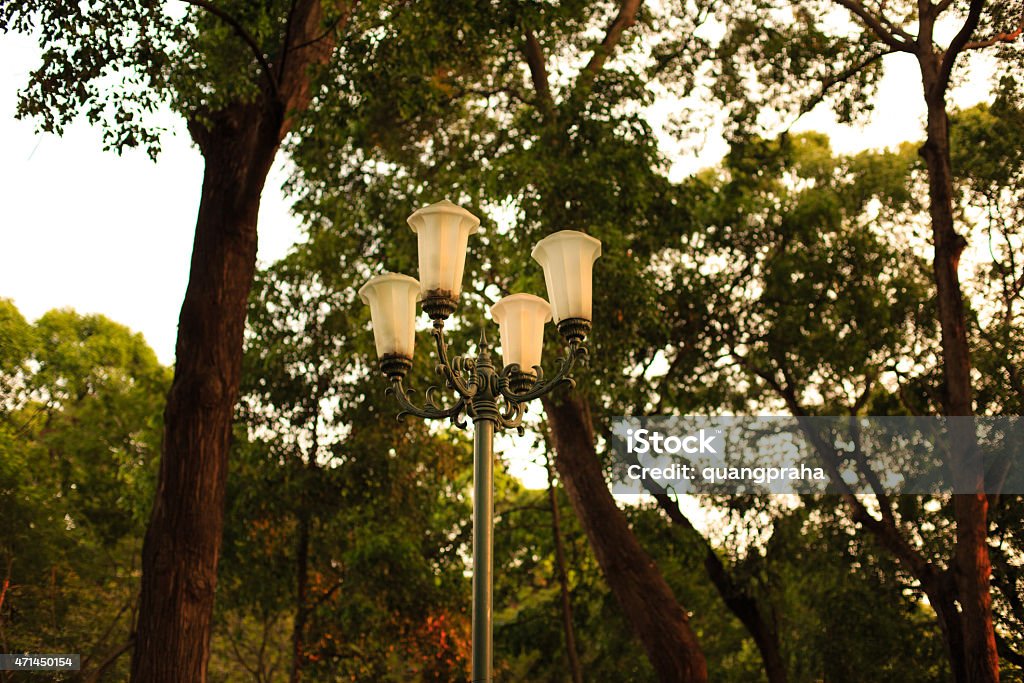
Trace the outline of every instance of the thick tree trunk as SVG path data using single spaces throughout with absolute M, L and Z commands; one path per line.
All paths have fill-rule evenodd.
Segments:
M 240 377 L 242 344 L 248 297 L 256 262 L 258 212 L 262 190 L 280 141 L 281 113 L 246 105 L 219 112 L 208 130 L 192 127 L 206 162 L 188 286 L 180 315 L 174 378 L 166 406 L 163 450 L 156 496 L 143 548 L 140 608 L 131 679 L 139 683 L 205 682 L 211 620 L 222 531 L 229 442 Z
M 174 378 L 165 411 L 164 442 L 155 501 L 143 548 L 141 593 L 132 671 L 133 683 L 203 683 L 206 679 L 211 621 L 222 532 L 230 434 L 239 387 L 247 302 L 255 270 L 258 214 L 262 189 L 281 142 L 293 123 L 294 115 L 305 110 L 311 99 L 311 69 L 328 62 L 334 47 L 334 32 L 345 28 L 352 5 L 340 2 L 336 9 L 343 12 L 332 29 L 324 32 L 321 0 L 295 0 L 290 6 L 278 62 L 271 66 L 262 55 L 260 93 L 249 102 L 237 102 L 189 121 L 189 129 L 206 162 L 188 286 L 180 314 Z
M 557 469 L 576 513 L 586 532 L 606 581 L 645 650 L 661 683 L 702 683 L 707 681 L 706 661 L 686 615 L 652 559 L 641 547 L 608 489 L 596 451 L 589 406 L 576 395 L 561 399 L 545 399 L 544 404 L 554 437 Z
M 547 458 L 546 465 L 548 480 L 548 494 L 551 511 L 551 520 L 554 545 L 557 578 L 560 587 L 561 605 L 566 651 L 569 664 L 569 670 L 573 683 L 583 683 L 583 678 L 576 643 L 566 561 L 565 557 L 558 502 L 551 459 Z
M 958 272 L 959 260 L 967 241 L 955 231 L 953 211 L 953 189 L 944 83 L 940 82 L 938 56 L 929 50 L 920 57 L 927 109 L 927 139 L 920 151 L 928 170 L 930 216 L 933 234 L 934 257 L 933 264 L 942 342 L 945 412 L 949 416 L 973 416 L 973 403 L 970 360 L 963 301 Z M 961 611 L 965 677 L 973 683 L 996 683 L 999 679 L 999 662 L 993 624 L 990 587 L 991 567 L 987 544 L 988 522 L 988 505 L 982 468 L 975 465 L 977 441 L 973 426 L 952 424 L 953 441 L 951 457 L 957 489 L 962 492 L 954 497 L 954 515 L 957 527 L 954 574 Z

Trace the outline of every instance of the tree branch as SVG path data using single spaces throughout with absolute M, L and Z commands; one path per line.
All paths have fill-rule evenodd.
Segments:
M 529 68 L 533 85 L 539 101 L 539 108 L 546 118 L 554 109 L 554 104 L 550 89 L 544 54 L 541 45 L 532 31 L 528 29 L 525 32 L 525 41 L 523 47 L 523 52 Z
M 280 60 L 278 66 L 278 79 L 283 78 L 285 66 L 287 62 L 288 54 L 290 52 L 289 45 L 291 34 L 292 24 L 296 7 L 296 0 L 292 0 L 289 4 L 289 8 L 285 25 L 284 38 L 281 48 Z
M 1008 640 L 1000 634 L 997 629 L 995 634 L 997 645 L 997 649 L 1000 656 L 1007 661 L 1019 667 L 1024 668 L 1024 654 L 1016 652 L 1012 647 Z
M 984 0 L 971 0 L 967 17 L 962 27 L 950 43 L 943 55 L 941 64 L 939 69 L 937 87 L 943 91 L 947 88 L 953 66 L 957 57 L 964 49 L 979 23 L 982 9 L 984 5 Z
M 294 0 L 294 9 L 291 13 L 290 23 L 283 47 L 283 54 L 288 55 L 280 70 L 280 100 L 285 108 L 285 119 L 281 134 L 287 133 L 293 123 L 293 113 L 306 110 L 312 98 L 313 80 L 310 73 L 311 68 L 324 66 L 329 62 L 335 45 L 333 35 L 340 27 L 344 27 L 350 19 L 359 0 L 353 0 L 337 3 L 340 19 L 332 30 L 324 31 L 323 3 L 319 0 Z
M 100 679 L 102 675 L 118 658 L 133 647 L 135 642 L 133 635 L 132 637 L 113 651 L 91 672 L 88 675 L 82 674 L 84 680 L 88 683 L 97 683 Z
M 790 380 L 784 386 L 773 373 L 752 365 L 742 355 L 733 353 L 741 365 L 765 381 L 786 403 L 788 410 L 796 418 L 802 431 L 824 464 L 830 478 L 839 491 L 840 497 L 849 508 L 852 521 L 862 524 L 885 547 L 906 565 L 907 569 L 919 580 L 928 594 L 937 589 L 942 579 L 936 568 L 905 539 L 893 520 L 886 517 L 880 520 L 871 514 L 842 478 L 839 470 L 840 460 L 834 449 L 807 422 L 809 414 L 800 403 Z M 783 366 L 782 371 L 785 377 L 789 375 Z
M 686 30 L 686 40 L 673 50 L 655 58 L 655 64 L 651 70 L 652 75 L 659 75 L 668 68 L 671 64 L 685 55 L 694 51 L 693 45 L 707 42 L 697 37 L 696 33 L 715 12 L 719 0 L 708 0 L 699 12 L 697 17 L 693 20 L 693 25 Z
M 574 97 L 585 95 L 589 90 L 598 73 L 603 67 L 620 41 L 626 29 L 633 25 L 642 0 L 622 0 L 617 14 L 608 28 L 604 38 L 594 51 L 593 55 L 579 76 L 573 92 Z
M 833 0 L 838 4 L 845 8 L 861 20 L 864 25 L 874 33 L 877 37 L 896 51 L 912 52 L 913 48 L 910 43 L 902 39 L 898 39 L 895 34 L 888 30 L 880 19 L 869 11 L 865 7 L 859 0 Z M 887 21 L 885 23 L 892 23 Z
M 350 14 L 346 13 L 341 15 L 331 23 L 332 24 L 319 35 L 296 45 L 288 47 L 286 53 L 298 50 L 315 44 L 327 38 L 339 28 L 347 19 Z
M 844 82 L 883 57 L 896 52 L 895 48 L 872 54 L 863 60 L 824 80 L 818 93 L 802 105 L 800 113 L 802 115 L 811 111 L 825 98 L 831 88 Z
M 999 33 L 987 39 L 978 41 L 970 41 L 965 44 L 963 49 L 968 50 L 979 49 L 989 47 L 996 44 L 1013 42 L 1024 33 L 1024 18 L 1022 18 L 1022 22 L 1017 28 L 1012 31 L 1003 33 Z
M 272 93 L 276 99 L 278 92 L 278 82 L 273 70 L 262 50 L 252 34 L 236 19 L 229 13 L 206 0 L 183 0 L 188 4 L 206 10 L 223 21 L 230 26 L 237 36 L 245 42 L 259 63 Z

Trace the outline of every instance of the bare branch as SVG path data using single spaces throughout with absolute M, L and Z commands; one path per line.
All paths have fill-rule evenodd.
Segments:
M 96 683 L 100 680 L 103 673 L 122 655 L 133 647 L 135 642 L 134 636 L 114 650 L 98 665 L 96 669 L 87 675 L 83 674 L 84 680 L 88 683 Z
M 284 72 L 284 68 L 287 62 L 289 50 L 289 42 L 291 38 L 291 32 L 292 24 L 296 7 L 296 0 L 291 0 L 285 26 L 284 37 L 281 50 L 280 60 L 278 66 L 279 68 L 277 78 L 283 78 Z
M 1021 24 L 1013 31 L 1003 33 L 999 33 L 985 40 L 974 41 L 970 41 L 965 44 L 963 49 L 968 50 L 979 49 L 989 47 L 996 44 L 1013 42 L 1019 38 L 1024 32 L 1024 17 L 1022 17 Z
M 532 31 L 525 30 L 525 42 L 523 46 L 523 52 L 529 68 L 532 82 L 540 104 L 540 109 L 545 116 L 553 112 L 554 104 L 550 89 L 545 59 L 541 45 Z
M 836 3 L 845 8 L 861 20 L 861 22 L 894 51 L 913 52 L 913 47 L 911 42 L 898 37 L 884 25 L 887 24 L 892 25 L 891 21 L 881 19 L 872 13 L 858 0 L 835 0 Z
M 237 36 L 245 42 L 259 63 L 272 93 L 276 97 L 278 93 L 278 82 L 273 70 L 262 50 L 252 34 L 236 19 L 229 13 L 206 0 L 185 0 L 186 3 L 205 10 L 217 17 L 230 26 Z
M 863 60 L 852 65 L 842 71 L 823 80 L 820 91 L 801 106 L 800 116 L 813 110 L 827 95 L 829 90 L 853 77 L 861 71 L 885 56 L 892 54 L 897 50 L 891 49 L 869 55 Z
M 574 96 L 585 94 L 591 86 L 596 76 L 603 67 L 620 41 L 626 29 L 633 25 L 642 0 L 622 0 L 617 14 L 609 26 L 602 42 L 598 45 L 586 66 L 579 76 L 574 89 Z
M 943 56 L 938 75 L 937 87 L 943 92 L 947 87 L 954 63 L 959 54 L 964 50 L 971 36 L 978 26 L 982 9 L 984 5 L 984 0 L 971 0 L 967 17 L 962 27 L 950 43 Z
M 878 15 L 879 20 L 897 37 L 901 39 L 909 46 L 915 44 L 915 37 L 902 28 L 899 23 L 891 20 L 886 15 L 881 13 L 881 9 L 884 8 L 884 1 Z
M 331 36 L 348 18 L 349 14 L 347 13 L 341 15 L 331 23 L 332 24 L 319 35 L 296 45 L 288 47 L 285 52 L 296 51 L 315 44 Z

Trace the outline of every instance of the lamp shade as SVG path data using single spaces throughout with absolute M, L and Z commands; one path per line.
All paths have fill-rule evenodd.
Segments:
M 553 319 L 557 323 L 570 319 L 592 320 L 593 264 L 601 254 L 601 241 L 582 232 L 565 230 L 550 235 L 536 244 L 531 255 L 543 268 L 548 296 L 551 303 Z
M 468 236 L 478 231 L 480 222 L 476 216 L 447 200 L 443 200 L 414 212 L 408 219 L 409 226 L 417 234 L 420 284 L 424 297 L 437 296 L 457 299 L 460 294 L 468 242 Z
M 397 356 L 408 359 L 413 357 L 415 330 L 416 304 L 421 286 L 416 279 L 405 275 L 390 273 L 374 277 L 359 289 L 359 295 L 362 301 L 370 306 L 372 324 L 377 354 L 380 359 Z
M 499 325 L 503 361 L 505 365 L 518 364 L 523 372 L 533 372 L 532 367 L 540 365 L 543 344 L 544 324 L 551 320 L 551 306 L 545 299 L 529 294 L 521 293 L 504 297 L 491 307 L 491 315 Z

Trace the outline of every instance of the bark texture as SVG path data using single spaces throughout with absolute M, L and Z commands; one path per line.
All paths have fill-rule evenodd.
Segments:
M 965 238 L 956 232 L 953 213 L 954 195 L 949 136 L 949 123 L 945 99 L 949 67 L 940 55 L 928 50 L 919 54 L 927 108 L 927 138 L 920 151 L 928 170 L 929 206 L 934 248 L 933 268 L 942 341 L 945 414 L 956 417 L 974 415 L 970 355 L 962 293 L 958 272 L 960 257 L 967 243 Z M 976 461 L 977 437 L 972 424 L 953 424 L 951 461 L 956 473 L 956 486 L 961 493 L 954 496 L 953 507 L 957 526 L 953 573 L 961 610 L 962 673 L 970 683 L 996 683 L 999 679 L 999 659 L 995 637 L 990 586 L 991 566 L 987 542 L 988 526 L 988 499 L 985 492 L 983 471 Z M 969 37 L 971 29 L 962 34 Z
M 661 683 L 702 683 L 707 681 L 706 661 L 686 614 L 650 556 L 641 547 L 608 489 L 594 444 L 594 435 L 589 407 L 579 395 L 543 400 L 554 440 L 557 469 L 575 512 L 586 532 L 606 581 L 647 654 Z
M 211 622 L 222 533 L 230 435 L 239 388 L 243 339 L 248 297 L 255 271 L 258 211 L 266 178 L 294 113 L 304 110 L 310 101 L 311 68 L 328 60 L 334 45 L 331 31 L 324 32 L 320 0 L 297 0 L 291 8 L 279 61 L 271 66 L 262 54 L 255 55 L 263 67 L 260 94 L 251 102 L 237 102 L 189 121 L 189 129 L 206 162 L 188 285 L 179 320 L 175 372 L 164 413 L 165 425 L 157 491 L 143 547 L 140 603 L 131 679 L 137 683 L 203 683 L 206 679 Z M 259 50 L 247 35 L 240 35 L 254 50 Z
M 133 681 L 152 683 L 205 680 L 209 649 L 209 636 L 223 523 L 230 433 L 240 380 L 242 341 L 248 295 L 254 273 L 257 242 L 256 227 L 261 192 L 279 143 L 274 137 L 267 138 L 263 126 L 251 125 L 257 114 L 247 107 L 226 114 L 211 130 L 203 150 L 206 166 L 188 286 L 179 321 L 175 373 L 165 412 L 164 441 L 156 497 L 143 548 L 141 600 L 133 662 Z

